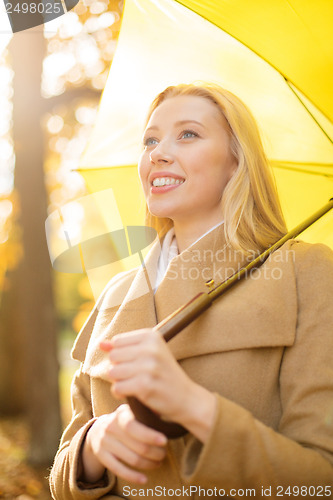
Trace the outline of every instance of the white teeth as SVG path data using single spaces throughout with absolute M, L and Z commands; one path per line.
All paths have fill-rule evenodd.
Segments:
M 155 178 L 153 181 L 153 186 L 158 187 L 166 185 L 182 184 L 185 181 L 181 179 L 170 178 L 166 177 L 161 177 L 163 178 Z

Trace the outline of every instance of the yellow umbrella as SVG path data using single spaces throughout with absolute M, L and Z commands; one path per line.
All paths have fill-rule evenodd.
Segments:
M 140 143 L 146 111 L 154 96 L 168 85 L 198 81 L 216 82 L 240 97 L 252 111 L 258 122 L 267 154 L 273 166 L 283 208 L 289 229 L 324 205 L 333 194 L 333 97 L 333 3 L 328 0 L 251 0 L 185 0 L 177 2 L 173 0 L 126 0 L 118 45 L 100 105 L 95 126 L 79 168 L 92 192 L 112 187 L 123 225 L 143 224 L 144 204 L 135 167 L 140 153 Z M 331 212 L 303 234 L 302 239 L 309 241 L 321 241 L 333 247 L 333 215 Z

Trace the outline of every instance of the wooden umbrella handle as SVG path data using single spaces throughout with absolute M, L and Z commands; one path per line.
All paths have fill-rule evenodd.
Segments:
M 179 424 L 172 422 L 164 420 L 156 413 L 155 413 L 146 406 L 142 404 L 139 400 L 133 397 L 128 397 L 127 400 L 130 407 L 135 416 L 136 420 L 156 430 L 161 432 L 165 435 L 170 439 L 173 439 L 184 436 L 188 431 L 184 427 Z

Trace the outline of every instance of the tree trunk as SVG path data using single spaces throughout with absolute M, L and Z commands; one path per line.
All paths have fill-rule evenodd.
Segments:
M 24 351 L 20 335 L 19 319 L 20 315 L 20 311 L 18 307 L 18 284 L 20 278 L 18 268 L 7 273 L 6 282 L 9 285 L 1 292 L 0 315 L 0 415 L 9 416 L 18 415 L 23 413 L 25 409 L 25 392 L 24 381 L 22 377 L 22 371 L 24 367 Z
M 58 371 L 55 312 L 52 287 L 52 273 L 45 235 L 45 220 L 47 216 L 47 198 L 44 180 L 43 160 L 44 156 L 41 118 L 43 111 L 43 99 L 40 92 L 42 67 L 45 48 L 42 25 L 36 28 L 15 34 L 10 46 L 14 73 L 14 138 L 16 159 L 15 172 L 15 185 L 20 199 L 20 218 L 24 255 L 19 271 L 18 287 L 19 337 L 24 348 L 24 367 L 20 375 L 25 380 L 26 412 L 31 432 L 31 440 L 30 461 L 37 464 L 50 464 L 58 445 L 61 428 L 58 388 Z

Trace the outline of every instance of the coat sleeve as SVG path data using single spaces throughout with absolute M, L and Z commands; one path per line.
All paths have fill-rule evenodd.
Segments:
M 112 490 L 116 482 L 116 478 L 109 470 L 98 483 L 90 485 L 84 483 L 79 480 L 80 472 L 80 456 L 82 444 L 89 429 L 96 419 L 93 418 L 90 399 L 90 381 L 89 376 L 83 373 L 80 368 L 75 375 L 72 384 L 72 398 L 73 414 L 71 422 L 65 430 L 62 437 L 59 449 L 56 455 L 49 479 L 51 493 L 54 500 L 92 500 L 99 499 L 105 495 L 110 499 L 123 498 L 116 495 L 112 495 Z
M 80 475 L 81 453 L 82 444 L 89 429 L 96 419 L 93 414 L 91 398 L 91 391 L 90 376 L 83 372 L 82 368 L 90 338 L 97 321 L 99 311 L 108 311 L 108 322 L 118 308 L 110 306 L 108 293 L 113 287 L 122 283 L 134 271 L 120 273 L 111 280 L 105 288 L 79 334 L 75 342 L 72 352 L 72 358 L 81 361 L 81 367 L 76 373 L 73 379 L 71 388 L 72 406 L 72 419 L 62 436 L 60 444 L 49 478 L 50 489 L 54 500 L 72 500 L 99 499 L 105 496 L 108 500 L 123 498 L 111 493 L 117 478 L 108 470 L 100 482 L 90 485 L 79 480 Z
M 262 488 L 271 488 L 270 496 L 274 497 L 292 487 L 299 488 L 299 495 L 306 497 L 317 496 L 333 497 L 333 255 L 329 248 L 323 245 L 311 245 L 295 242 L 295 269 L 298 305 L 298 318 L 294 345 L 285 348 L 280 373 L 280 391 L 282 415 L 277 431 L 265 425 L 254 417 L 250 412 L 216 393 L 216 414 L 208 441 L 203 445 L 192 436 L 187 443 L 182 464 L 182 476 L 187 483 L 207 488 L 220 487 L 228 493 L 231 489 L 250 488 L 256 490 L 256 495 L 260 496 Z

